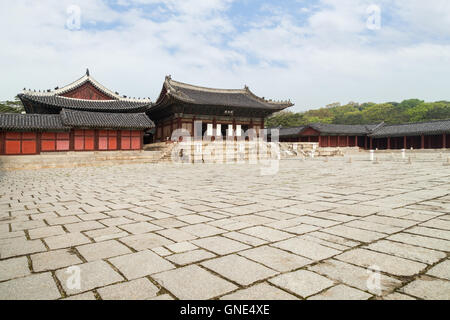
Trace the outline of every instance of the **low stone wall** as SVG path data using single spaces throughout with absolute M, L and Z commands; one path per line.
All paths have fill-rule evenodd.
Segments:
M 0 156 L 0 170 L 16 170 L 50 168 L 62 168 L 96 166 L 104 166 L 129 163 L 151 163 L 158 162 L 161 156 L 161 152 L 153 151 L 106 151 L 104 152 L 75 152 L 53 153 L 43 153 L 39 155 L 23 156 Z

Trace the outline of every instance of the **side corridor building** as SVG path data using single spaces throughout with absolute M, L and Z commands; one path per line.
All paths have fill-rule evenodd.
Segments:
M 328 124 L 313 124 L 291 128 L 280 128 L 280 142 L 318 142 L 320 147 L 358 147 L 366 149 L 377 149 L 381 150 L 398 149 L 431 149 L 450 148 L 450 119 L 447 120 L 441 120 L 417 123 L 413 123 L 394 125 L 387 125 L 383 123 L 374 125 L 350 125 Z

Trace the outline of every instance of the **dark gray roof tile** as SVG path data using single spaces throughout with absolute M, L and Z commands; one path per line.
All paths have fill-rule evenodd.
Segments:
M 376 124 L 366 125 L 351 125 L 331 124 L 316 123 L 308 126 L 318 131 L 322 134 L 339 135 L 364 135 L 368 134 L 378 126 L 380 126 Z
M 52 130 L 65 131 L 71 129 L 64 125 L 59 114 L 42 115 L 40 114 L 20 114 L 0 113 L 0 130 L 9 131 L 37 131 Z
M 151 129 L 156 125 L 149 119 L 145 113 L 106 113 L 94 112 L 72 111 L 74 110 L 63 109 L 61 113 L 61 117 L 64 124 L 71 127 L 86 128 L 124 129 Z
M 59 111 L 63 108 L 84 111 L 112 112 L 117 113 L 140 112 L 146 111 L 151 104 L 147 102 L 123 101 L 121 100 L 88 100 L 68 98 L 59 96 L 53 96 L 22 94 L 18 94 L 19 98 L 24 102 L 25 101 L 42 104 Z
M 434 135 L 446 133 L 450 133 L 450 119 L 446 120 L 439 120 L 426 122 L 414 123 L 395 125 L 389 125 L 383 126 L 378 129 L 369 136 L 376 138 L 406 136 L 412 136 L 425 134 L 428 135 Z

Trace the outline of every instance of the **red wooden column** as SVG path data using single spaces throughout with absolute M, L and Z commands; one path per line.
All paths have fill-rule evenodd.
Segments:
M 354 147 L 358 147 L 358 136 L 355 136 L 355 138 Z
M 446 133 L 444 133 L 443 136 L 443 147 L 445 150 L 446 146 Z
M 39 154 L 41 153 L 41 137 L 42 133 L 38 132 L 37 134 L 36 143 L 36 153 Z
M 365 136 L 364 141 L 364 147 L 367 151 L 368 143 L 368 138 L 369 137 Z
M 4 154 L 4 133 L 0 132 L 0 155 Z
M 387 139 L 387 149 L 390 150 L 391 148 L 391 139 L 389 136 Z
M 347 140 L 346 145 L 348 147 L 350 147 L 349 140 L 349 136 L 347 136 Z
M 319 147 L 322 147 L 322 144 L 321 137 L 319 134 Z M 444 144 L 445 146 L 445 141 Z
M 425 149 L 425 139 L 424 135 L 421 135 L 421 149 Z
M 327 146 L 330 147 L 330 136 L 327 136 Z
M 404 136 L 404 149 L 407 149 L 407 138 L 408 137 Z
M 371 136 L 370 141 L 370 150 L 372 150 L 373 146 L 373 139 Z

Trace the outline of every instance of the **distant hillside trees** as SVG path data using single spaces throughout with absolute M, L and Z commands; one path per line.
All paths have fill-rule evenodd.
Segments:
M 317 122 L 339 124 L 372 124 L 379 123 L 383 121 L 388 124 L 394 124 L 435 120 L 450 119 L 450 101 L 426 102 L 416 99 L 410 99 L 400 103 L 396 102 L 378 103 L 366 103 L 360 104 L 352 102 L 346 105 L 341 106 L 336 103 L 332 104 L 320 109 L 297 113 L 289 111 L 283 111 L 276 114 L 266 120 L 266 127 L 276 127 L 280 126 L 285 127 L 299 126 Z
M 0 102 L 0 113 L 20 113 L 24 111 L 26 111 L 25 110 L 20 100 L 19 100 L 17 96 L 14 101 L 8 101 Z

